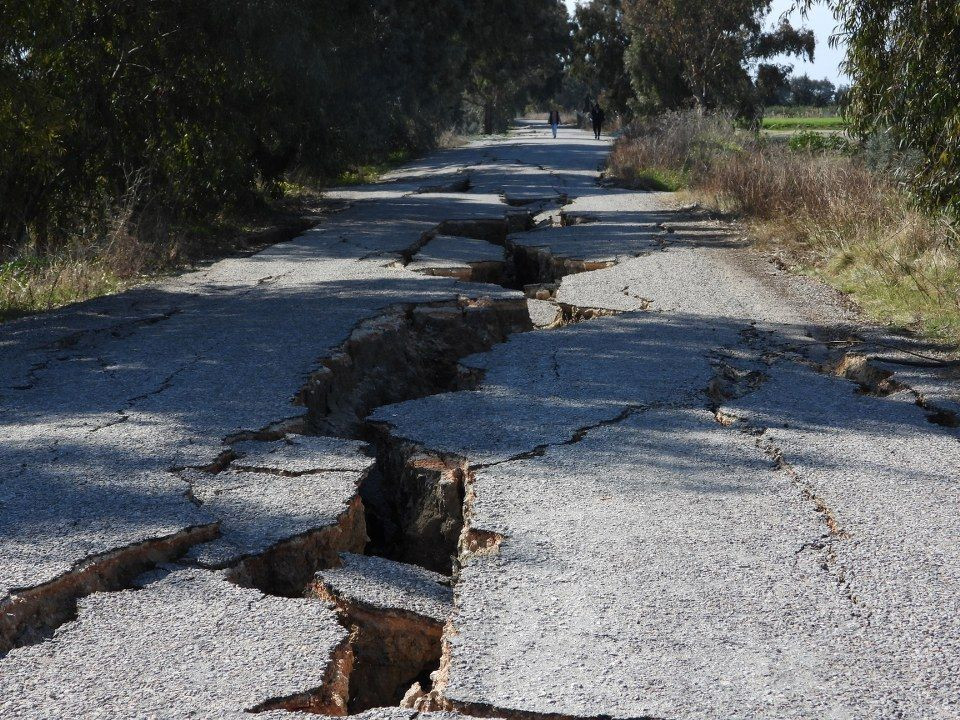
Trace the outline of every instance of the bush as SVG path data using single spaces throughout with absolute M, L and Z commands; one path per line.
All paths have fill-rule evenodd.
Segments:
M 692 176 L 702 173 L 717 152 L 740 150 L 731 115 L 703 115 L 691 112 L 678 112 L 643 118 L 625 128 L 622 140 L 615 145 L 609 160 L 609 173 L 624 184 L 642 189 L 675 190 L 687 186 Z
M 852 154 L 855 150 L 854 145 L 846 138 L 837 134 L 820 133 L 813 131 L 804 131 L 796 134 L 789 139 L 788 146 L 791 150 L 798 152 L 831 152 L 845 154 Z

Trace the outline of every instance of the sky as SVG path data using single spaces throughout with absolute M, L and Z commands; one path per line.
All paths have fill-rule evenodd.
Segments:
M 806 27 L 814 31 L 817 41 L 814 63 L 801 62 L 795 58 L 785 58 L 781 61 L 793 64 L 795 73 L 800 74 L 805 73 L 816 79 L 827 78 L 837 84 L 847 81 L 839 66 L 845 56 L 845 47 L 831 48 L 829 44 L 829 38 L 835 32 L 836 23 L 830 10 L 822 4 L 817 4 L 808 14 L 807 18 L 803 19 L 798 11 L 788 16 L 794 26 Z M 771 25 L 776 24 L 783 13 L 791 9 L 794 0 L 773 0 L 770 21 Z M 573 1 L 568 0 L 568 6 Z
M 835 29 L 835 22 L 831 13 L 824 5 L 818 4 L 810 11 L 806 20 L 801 19 L 799 12 L 789 16 L 794 24 L 810 28 L 815 32 L 817 43 L 814 63 L 801 62 L 795 58 L 778 58 L 776 61 L 793 63 L 795 73 L 801 74 L 805 73 L 816 79 L 827 78 L 837 84 L 845 82 L 845 76 L 841 73 L 839 66 L 846 51 L 842 48 L 830 48 L 828 42 Z M 773 0 L 769 23 L 774 26 L 783 13 L 789 10 L 793 4 L 793 0 Z M 565 0 L 568 8 L 572 12 L 578 0 Z

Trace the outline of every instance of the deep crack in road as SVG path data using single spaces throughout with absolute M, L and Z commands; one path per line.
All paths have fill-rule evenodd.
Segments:
M 522 124 L 510 136 L 438 153 L 370 185 L 330 193 L 347 208 L 295 240 L 182 277 L 0 327 L 0 654 L 0 716 L 5 718 L 98 717 L 288 717 L 292 711 L 398 719 L 434 712 L 501 718 L 953 718 L 960 714 L 960 505 L 957 387 L 933 368 L 896 363 L 917 354 L 908 341 L 859 324 L 833 294 L 809 280 L 784 276 L 723 227 L 663 194 L 610 189 L 596 182 L 609 144 L 568 128 L 554 142 L 545 128 Z

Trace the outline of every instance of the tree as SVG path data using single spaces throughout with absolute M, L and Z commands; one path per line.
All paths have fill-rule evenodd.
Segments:
M 0 35 L 0 257 L 31 241 L 42 249 L 77 227 L 92 225 L 114 199 L 127 195 L 133 176 L 143 200 L 175 217 L 213 215 L 230 206 L 248 204 L 295 164 L 317 174 L 335 172 L 345 164 L 393 148 L 429 145 L 440 128 L 454 123 L 463 94 L 469 49 L 464 40 L 473 5 L 469 0 L 435 0 L 428 6 L 414 0 L 372 0 L 366 3 L 345 3 L 334 0 L 210 0 L 206 2 L 118 0 L 107 4 L 99 0 L 5 0 Z
M 560 0 L 486 0 L 474 5 L 464 37 L 469 41 L 470 62 L 467 85 L 467 99 L 483 111 L 483 132 L 489 134 L 506 125 L 510 115 L 523 107 L 530 99 L 548 99 L 558 90 L 562 81 L 563 59 L 569 45 L 569 22 L 564 3 Z
M 572 60 L 570 70 L 572 75 L 586 86 L 590 95 L 594 97 L 602 96 L 606 105 L 615 112 L 625 114 L 633 94 L 625 64 L 624 57 L 631 39 L 624 28 L 622 0 L 591 0 L 576 7 L 574 19 Z
M 824 107 L 834 102 L 836 91 L 834 84 L 827 79 L 814 80 L 805 74 L 791 77 L 789 81 L 790 97 L 791 104 L 797 106 L 805 106 Z
M 947 207 L 960 216 L 960 46 L 960 17 L 955 0 L 831 0 L 848 47 L 845 69 L 852 81 L 847 108 L 851 131 L 862 138 L 877 134 L 889 135 L 900 149 L 917 151 L 922 158 L 910 178 L 919 198 L 929 207 Z
M 791 67 L 769 63 L 763 63 L 758 66 L 755 86 L 758 100 L 763 106 L 784 105 L 789 101 L 790 88 L 788 77 Z
M 732 108 L 742 115 L 753 116 L 757 111 L 757 98 L 749 70 L 757 61 L 783 54 L 813 57 L 815 40 L 812 31 L 795 29 L 785 21 L 772 31 L 764 31 L 764 21 L 770 10 L 770 0 L 729 0 L 722 2 L 707 0 L 625 0 L 624 13 L 631 40 L 627 55 L 627 64 L 641 107 L 675 109 L 692 105 L 701 109 Z

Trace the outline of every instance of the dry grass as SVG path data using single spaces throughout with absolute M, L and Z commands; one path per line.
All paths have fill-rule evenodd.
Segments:
M 462 133 L 455 129 L 449 129 L 440 133 L 436 141 L 437 148 L 442 149 L 452 149 L 462 147 L 466 145 L 470 142 L 470 137 Z
M 738 137 L 729 119 L 724 116 L 709 116 L 692 113 L 670 113 L 641 121 L 626 130 L 621 140 L 614 147 L 608 162 L 609 173 L 623 185 L 648 190 L 678 190 L 689 186 L 694 178 L 703 176 L 715 155 L 728 149 L 739 150 Z
M 42 251 L 32 246 L 25 246 L 0 257 L 0 322 L 29 314 L 47 311 L 69 304 L 120 291 L 148 280 L 192 267 L 196 264 L 234 253 L 252 250 L 294 236 L 311 224 L 309 216 L 322 211 L 320 195 L 304 186 L 297 191 L 289 191 L 283 204 L 262 209 L 245 217 L 217 218 L 202 226 L 174 224 L 162 213 L 141 210 L 135 214 L 135 198 L 128 198 L 109 214 L 110 220 L 78 230 L 60 242 L 55 250 Z
M 148 233 L 146 222 L 137 226 L 134 221 L 135 209 L 139 201 L 138 192 L 141 182 L 133 180 L 130 192 L 103 213 L 105 220 L 75 231 L 53 249 L 42 249 L 29 245 L 8 251 L 0 265 L 0 321 L 32 313 L 50 310 L 64 305 L 117 291 L 162 268 L 176 263 L 181 252 L 178 244 L 171 241 L 166 227 L 155 222 Z
M 703 118 L 673 118 L 670 122 L 658 121 L 651 130 L 642 128 L 620 143 L 613 156 L 610 169 L 628 178 L 653 168 L 685 173 L 691 191 L 706 206 L 740 215 L 759 244 L 790 259 L 799 270 L 813 273 L 849 294 L 871 317 L 960 345 L 960 232 L 947 216 L 919 212 L 891 177 L 870 170 L 860 158 L 831 152 L 796 152 L 780 144 L 761 142 L 748 135 L 736 133 L 730 125 L 720 133 Z

